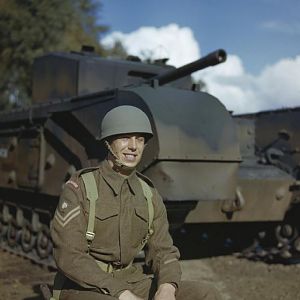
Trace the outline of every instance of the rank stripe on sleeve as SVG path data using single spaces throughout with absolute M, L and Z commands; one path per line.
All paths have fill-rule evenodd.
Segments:
M 70 221 L 80 214 L 80 206 L 77 206 L 69 212 L 64 216 L 62 216 L 57 210 L 54 217 L 59 224 L 63 227 L 67 225 Z

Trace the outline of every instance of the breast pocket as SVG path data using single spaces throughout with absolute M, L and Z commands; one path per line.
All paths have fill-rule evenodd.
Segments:
M 145 237 L 148 231 L 148 210 L 146 206 L 139 206 L 134 208 L 134 215 L 132 219 L 132 238 L 133 246 L 136 247 L 140 244 Z
M 94 226 L 95 237 L 91 245 L 93 248 L 100 249 L 104 252 L 109 252 L 109 253 L 118 247 L 119 227 L 119 208 L 112 205 L 102 204 L 99 203 L 96 210 L 95 219 L 95 228 Z

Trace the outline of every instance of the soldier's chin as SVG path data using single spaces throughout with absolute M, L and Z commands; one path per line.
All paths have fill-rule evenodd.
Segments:
M 132 161 L 128 162 L 129 161 L 123 161 L 123 163 L 126 167 L 131 168 L 132 168 L 132 169 L 136 167 L 138 163 L 137 159 L 136 161 Z
M 123 156 L 122 162 L 126 167 L 131 168 L 135 168 L 138 164 L 140 160 L 137 155 L 134 160 L 128 160 L 124 157 Z

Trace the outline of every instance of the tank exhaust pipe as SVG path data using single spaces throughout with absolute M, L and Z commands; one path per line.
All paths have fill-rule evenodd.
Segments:
M 176 80 L 180 78 L 184 77 L 196 71 L 206 68 L 210 66 L 213 66 L 226 61 L 227 55 L 225 50 L 221 49 L 214 51 L 203 57 L 195 61 L 185 65 L 181 67 L 156 76 L 150 79 L 152 80 L 150 81 L 157 80 L 159 85 L 163 85 Z

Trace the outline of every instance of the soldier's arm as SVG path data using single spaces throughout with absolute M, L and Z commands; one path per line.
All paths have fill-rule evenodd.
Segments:
M 130 288 L 126 284 L 112 277 L 112 275 L 101 270 L 94 259 L 88 253 L 88 244 L 85 236 L 87 225 L 87 220 L 84 214 L 83 205 L 83 194 L 81 190 L 81 183 L 78 177 L 74 177 L 66 183 L 59 201 L 51 226 L 51 233 L 54 245 L 53 252 L 56 263 L 58 268 L 64 275 L 85 288 L 96 288 L 102 293 L 108 294 L 117 298 L 121 292 Z
M 173 245 L 173 241 L 169 233 L 169 227 L 165 205 L 163 203 L 161 196 L 154 189 L 153 205 L 154 203 L 154 214 L 153 227 L 154 231 L 153 235 L 149 239 L 147 248 L 146 253 L 146 263 L 151 266 L 154 273 L 157 279 L 159 286 L 165 283 L 170 283 L 178 287 L 181 277 L 181 270 L 179 262 L 179 252 L 177 248 Z

